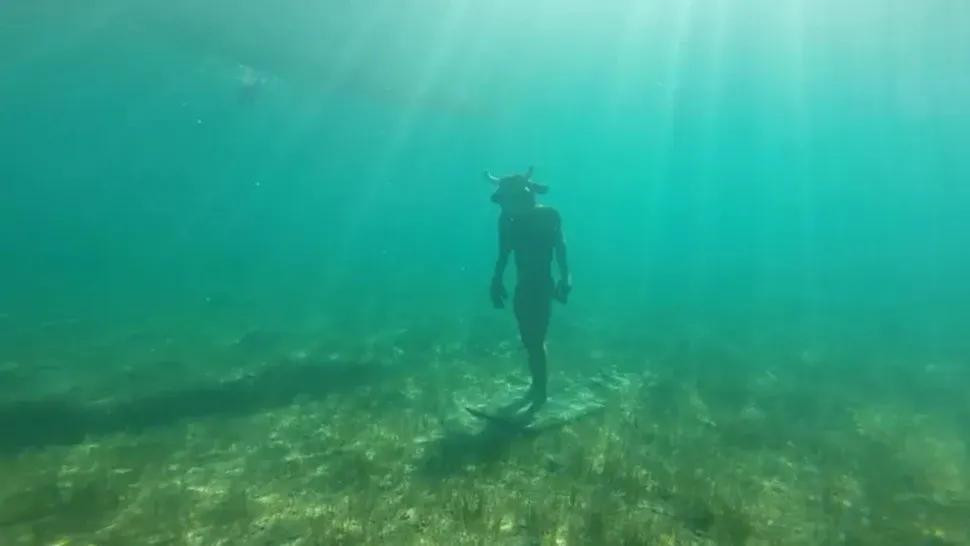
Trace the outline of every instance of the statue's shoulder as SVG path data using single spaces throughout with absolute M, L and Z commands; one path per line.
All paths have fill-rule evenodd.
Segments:
M 546 221 L 557 224 L 561 222 L 560 214 L 557 209 L 548 206 L 542 205 L 536 206 L 536 213 L 538 216 Z

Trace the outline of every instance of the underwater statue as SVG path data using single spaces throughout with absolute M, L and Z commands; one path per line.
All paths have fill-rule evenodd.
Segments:
M 490 200 L 502 207 L 498 222 L 499 250 L 489 293 L 494 307 L 503 309 L 508 296 L 502 279 L 510 254 L 514 254 L 517 278 L 513 299 L 513 307 L 522 343 L 527 351 L 531 385 L 525 397 L 517 403 L 519 411 L 530 416 L 545 403 L 547 398 L 547 369 L 545 344 L 553 299 L 566 304 L 571 288 L 571 280 L 560 215 L 554 208 L 539 205 L 536 200 L 537 195 L 546 193 L 549 187 L 532 181 L 532 167 L 525 173 L 498 178 L 485 171 L 485 177 L 497 187 Z M 552 270 L 553 258 L 558 264 L 558 281 L 553 281 Z

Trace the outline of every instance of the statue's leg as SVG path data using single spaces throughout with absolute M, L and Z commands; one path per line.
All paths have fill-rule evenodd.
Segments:
M 520 337 L 528 356 L 528 363 L 531 376 L 531 384 L 529 394 L 530 401 L 534 410 L 546 402 L 547 394 L 547 360 L 545 343 L 551 312 L 551 299 L 545 290 L 528 291 L 522 290 L 517 290 L 515 300 L 515 311 L 519 327 Z

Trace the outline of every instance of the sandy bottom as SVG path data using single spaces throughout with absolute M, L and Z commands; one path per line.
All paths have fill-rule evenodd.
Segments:
M 552 394 L 593 398 L 602 407 L 530 432 L 485 425 L 462 410 L 464 403 L 504 396 L 525 386 L 520 355 L 510 343 L 475 352 L 459 343 L 429 345 L 388 342 L 377 353 L 349 359 L 317 350 L 299 351 L 256 336 L 236 342 L 247 352 L 280 352 L 282 356 L 197 371 L 166 372 L 167 382 L 136 381 L 149 386 L 107 399 L 75 395 L 70 404 L 51 394 L 26 403 L 8 394 L 2 410 L 8 443 L 0 457 L 0 544 L 195 545 L 606 545 L 953 545 L 970 543 L 970 462 L 965 425 L 940 402 L 921 405 L 910 389 L 865 385 L 863 377 L 827 373 L 826 359 L 800 356 L 768 366 L 761 357 L 741 367 L 724 362 L 715 350 L 689 351 L 651 360 L 634 351 L 583 354 L 582 363 L 553 371 Z M 948 384 L 946 366 L 925 370 L 925 380 Z M 0 370 L 24 380 L 15 361 Z M 733 351 L 733 362 L 744 361 L 744 352 Z

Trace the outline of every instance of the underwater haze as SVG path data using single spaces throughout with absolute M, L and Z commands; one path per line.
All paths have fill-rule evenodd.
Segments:
M 0 545 L 54 544 L 801 545 L 951 545 L 970 544 L 970 154 L 970 4 L 956 0 L 608 0 L 225 1 L 5 0 L 0 15 Z M 529 168 L 551 190 L 539 200 L 560 212 L 575 286 L 567 305 L 554 304 L 549 337 L 550 397 L 597 400 L 597 411 L 524 433 L 476 423 L 462 408 L 470 401 L 495 399 L 527 382 L 527 370 L 512 312 L 492 309 L 488 290 L 498 247 L 493 189 L 482 173 L 516 174 Z

